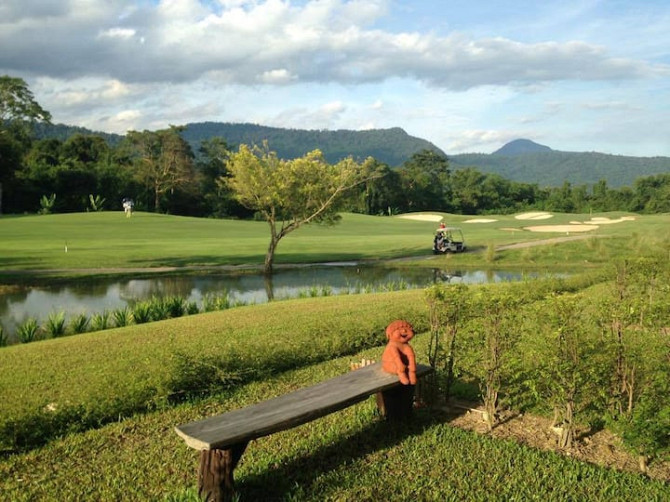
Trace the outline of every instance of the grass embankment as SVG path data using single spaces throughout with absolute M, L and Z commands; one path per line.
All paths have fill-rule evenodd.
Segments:
M 299 302 L 289 301 L 254 307 L 245 307 L 165 321 L 97 332 L 25 345 L 10 346 L 0 350 L 0 367 L 12 369 L 0 373 L 0 387 L 3 397 L 0 407 L 0 444 L 10 448 L 31 447 L 64 432 L 82 430 L 137 412 L 160 408 L 177 400 L 191 397 L 196 393 L 264 378 L 275 373 L 355 352 L 385 342 L 384 330 L 389 318 L 407 318 L 421 328 L 426 328 L 426 307 L 416 300 L 422 292 L 414 291 L 396 295 L 360 295 Z
M 185 318 L 4 349 L 0 353 L 2 368 L 10 364 L 18 370 L 14 377 L 4 375 L 0 385 L 14 409 L 27 401 L 39 406 L 54 398 L 91 403 L 105 395 L 105 402 L 122 401 L 139 387 L 159 388 L 169 377 L 172 356 L 178 352 L 205 357 L 233 353 L 245 363 L 237 367 L 262 373 L 263 378 L 243 381 L 219 394 L 157 409 L 49 441 L 45 446 L 0 459 L 0 489 L 7 500 L 194 500 L 198 453 L 185 446 L 172 429 L 175 425 L 263 400 L 347 371 L 350 360 L 381 357 L 383 328 L 390 317 L 407 317 L 425 332 L 426 306 L 420 290 L 391 293 L 288 301 Z M 670 486 L 633 474 L 618 472 L 452 428 L 439 412 L 419 411 L 411 423 L 396 427 L 377 418 L 371 400 L 305 425 L 252 442 L 235 473 L 242 500 L 286 499 L 293 500 L 482 500 L 494 497 L 510 500 L 663 500 L 670 496 Z M 428 340 L 426 333 L 417 335 L 412 345 L 424 363 Z M 344 346 L 365 347 L 372 339 L 375 346 L 353 353 L 338 350 Z M 296 369 L 281 372 L 287 358 Z M 327 354 L 348 354 L 336 359 Z M 39 367 L 30 369 L 36 359 Z
M 63 269 L 73 274 L 84 272 L 91 275 L 104 272 L 123 273 L 115 268 L 135 269 L 142 268 L 247 265 L 261 266 L 269 240 L 269 234 L 266 222 L 204 219 L 140 213 L 128 219 L 116 212 L 0 217 L 0 233 L 3 237 L 3 245 L 0 249 L 0 274 L 38 270 Z M 536 251 L 524 250 L 496 254 L 489 262 L 481 258 L 486 248 L 557 237 L 563 234 L 531 232 L 523 229 L 538 222 L 515 219 L 512 215 L 490 217 L 496 221 L 485 223 L 466 223 L 472 217 L 444 214 L 445 222 L 463 227 L 467 245 L 474 253 L 433 257 L 431 249 L 436 223 L 399 218 L 344 214 L 341 224 L 330 227 L 311 225 L 300 229 L 281 241 L 276 257 L 276 264 L 289 264 L 355 260 L 378 260 L 411 256 L 433 258 L 426 263 L 484 267 L 508 265 L 543 266 L 565 266 L 569 264 L 555 262 L 555 256 L 545 256 Z M 669 215 L 635 216 L 636 220 L 601 226 L 587 235 L 595 237 L 610 237 L 601 246 L 605 251 L 616 250 L 617 246 L 646 245 L 640 235 L 667 234 Z M 596 215 L 557 214 L 551 219 L 540 223 L 563 224 L 573 221 L 587 221 Z M 625 213 L 604 213 L 597 216 L 619 219 Z M 578 264 L 585 258 L 574 253 L 569 256 Z

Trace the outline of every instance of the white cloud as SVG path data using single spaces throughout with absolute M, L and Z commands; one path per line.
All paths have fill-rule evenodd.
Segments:
M 297 76 L 291 75 L 289 71 L 285 69 L 276 69 L 274 70 L 266 71 L 261 75 L 259 77 L 259 81 L 266 84 L 286 84 L 297 79 Z
M 662 2 L 633 2 L 571 1 L 566 4 L 492 1 L 466 4 L 403 0 L 119 0 L 111 3 L 91 0 L 6 0 L 0 3 L 0 73 L 25 77 L 39 102 L 59 121 L 122 132 L 126 123 L 138 128 L 160 128 L 200 120 L 251 121 L 275 126 L 315 129 L 334 128 L 399 127 L 435 143 L 449 153 L 471 149 L 493 150 L 521 134 L 532 139 L 558 137 L 564 144 L 591 141 L 615 149 L 670 148 L 662 131 L 667 109 L 670 69 L 668 57 L 670 7 Z M 608 134 L 617 139 L 605 144 Z
M 99 38 L 110 38 L 129 39 L 134 37 L 136 33 L 136 30 L 131 28 L 126 28 L 114 27 L 100 32 Z

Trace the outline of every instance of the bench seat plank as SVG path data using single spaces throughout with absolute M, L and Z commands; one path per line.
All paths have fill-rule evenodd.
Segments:
M 397 375 L 384 372 L 379 362 L 347 373 L 309 387 L 243 408 L 230 411 L 226 413 L 176 427 L 177 434 L 185 440 L 188 446 L 200 450 L 223 449 L 283 430 L 297 426 L 347 407 L 366 398 L 375 393 L 400 385 Z M 430 373 L 433 368 L 425 365 L 417 365 L 417 377 Z

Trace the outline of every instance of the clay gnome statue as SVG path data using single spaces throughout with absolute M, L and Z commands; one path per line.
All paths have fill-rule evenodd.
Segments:
M 416 363 L 415 354 L 408 342 L 413 338 L 414 334 L 412 325 L 406 321 L 402 320 L 395 320 L 386 327 L 386 334 L 388 342 L 382 356 L 382 368 L 385 372 L 397 374 L 401 383 L 405 385 L 415 385 L 417 381 L 416 372 Z

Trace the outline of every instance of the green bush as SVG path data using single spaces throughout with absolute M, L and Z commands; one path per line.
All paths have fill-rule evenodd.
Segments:
M 17 337 L 21 343 L 29 343 L 37 340 L 39 336 L 39 328 L 37 320 L 34 318 L 29 318 L 17 327 Z
M 215 294 L 206 294 L 203 298 L 203 311 L 208 312 L 228 309 L 231 305 L 230 294 L 226 291 L 225 291 L 217 295 Z
M 150 302 L 146 301 L 142 301 L 135 304 L 132 308 L 132 314 L 135 324 L 143 324 L 152 321 L 152 306 Z
M 69 324 L 69 329 L 71 333 L 75 334 L 79 334 L 83 333 L 87 331 L 89 326 L 89 319 L 87 315 L 82 313 L 77 315 L 72 318 Z
M 168 297 L 163 300 L 165 306 L 165 310 L 167 314 L 167 318 L 176 318 L 181 317 L 186 314 L 187 307 L 186 300 L 181 297 L 175 296 L 173 297 Z
M 113 311 L 112 315 L 114 322 L 117 327 L 121 327 L 130 325 L 133 321 L 133 316 L 132 311 L 127 307 L 117 309 Z
M 102 311 L 104 312 L 94 314 L 91 318 L 90 324 L 92 331 L 99 331 L 104 330 L 110 327 L 110 313 L 106 310 Z
M 7 334 L 6 334 L 3 326 L 1 324 L 0 326 L 0 347 L 2 347 L 6 346 L 8 342 L 8 338 Z
M 65 314 L 64 310 L 59 312 L 50 314 L 45 325 L 44 329 L 47 335 L 53 338 L 56 338 L 64 335 L 66 326 L 65 319 Z

